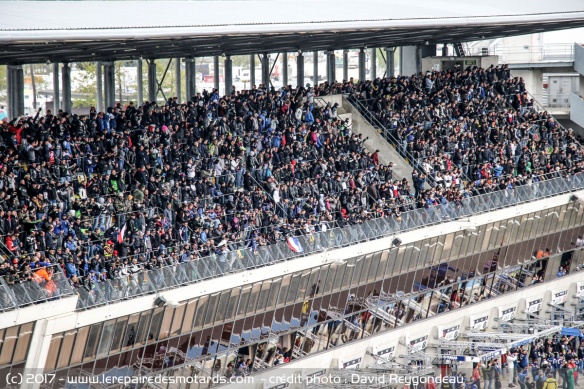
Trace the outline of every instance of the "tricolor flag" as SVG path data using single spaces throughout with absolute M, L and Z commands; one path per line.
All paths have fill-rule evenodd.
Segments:
M 297 237 L 291 237 L 287 239 L 287 241 L 288 247 L 294 252 L 301 253 L 304 251 Z
M 117 240 L 119 244 L 122 244 L 124 240 L 124 237 L 126 229 L 126 225 L 124 225 L 122 229 L 120 231 L 118 235 Z

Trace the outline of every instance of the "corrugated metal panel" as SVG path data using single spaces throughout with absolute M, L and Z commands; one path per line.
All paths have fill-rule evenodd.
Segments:
M 584 11 L 584 2 L 580 0 L 563 0 L 559 2 L 524 0 L 493 0 L 486 2 L 451 0 L 419 0 L 404 5 L 403 0 L 361 0 L 357 2 L 345 0 L 313 0 L 309 1 L 269 0 L 251 0 L 247 1 L 152 1 L 148 2 L 114 1 L 102 2 L 92 1 L 70 2 L 47 1 L 39 2 L 0 2 L 3 16 L 0 31 L 53 30 L 189 27 L 255 25 L 298 24 L 392 20 L 408 20 L 493 17 L 493 24 L 497 19 L 511 16 L 548 15 Z

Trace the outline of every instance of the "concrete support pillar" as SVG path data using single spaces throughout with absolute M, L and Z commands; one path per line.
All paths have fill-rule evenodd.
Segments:
M 71 70 L 68 63 L 63 63 L 62 72 L 62 86 L 63 102 L 62 107 L 65 112 L 71 113 L 72 108 L 71 89 Z
M 395 47 L 389 47 L 391 48 L 386 48 L 386 76 L 389 77 L 394 77 L 395 75 Z
M 449 53 L 447 52 L 449 51 L 448 48 L 448 44 L 446 43 L 445 42 L 442 48 L 442 52 L 441 55 L 445 57 L 448 56 Z
M 284 86 L 288 85 L 288 76 L 289 78 L 288 71 L 288 59 L 287 55 L 289 55 L 285 52 L 284 52 L 280 55 L 282 55 L 282 85 Z
M 418 46 L 421 51 L 420 59 L 426 57 L 432 57 L 436 56 L 437 50 L 437 45 L 435 44 L 427 44 L 422 46 Z
M 252 87 L 256 84 L 255 77 L 255 54 L 251 54 L 253 55 L 250 55 L 250 90 L 254 88 Z
M 317 86 L 319 82 L 319 74 L 318 59 L 319 59 L 318 55 L 318 51 L 314 51 L 313 54 L 313 77 L 314 83 L 313 81 L 314 86 Z
M 371 51 L 371 71 L 370 75 L 372 80 L 376 79 L 377 77 L 377 50 L 376 48 L 372 48 Z
M 327 51 L 326 53 L 327 65 L 327 81 L 330 83 L 334 83 L 334 82 L 336 78 L 336 60 L 334 51 Z
M 401 46 L 400 67 L 400 71 L 401 75 L 406 76 L 410 76 L 417 73 L 421 71 L 421 51 L 415 46 Z
M 365 49 L 360 49 L 359 54 L 358 60 L 359 64 L 359 82 L 366 80 L 366 54 Z
M 304 57 L 302 53 L 297 54 L 297 87 L 304 86 Z
M 103 80 L 102 67 L 102 63 L 98 61 L 97 63 L 96 61 L 96 108 L 97 112 L 99 112 L 103 111 Z M 140 88 L 138 92 L 140 95 Z
M 158 89 L 156 75 L 156 64 L 154 58 L 148 62 L 147 82 L 148 84 L 148 100 L 151 102 L 156 101 Z
M 264 53 L 261 58 L 261 83 L 267 88 L 269 88 L 270 84 L 270 63 L 268 54 Z
M 115 68 L 113 62 L 103 63 L 104 88 L 104 101 L 105 109 L 115 106 Z
M 232 62 L 231 57 L 227 56 L 224 61 L 224 71 L 225 91 L 225 95 L 229 96 L 230 95 L 231 95 L 233 83 L 232 70 Z
M 181 88 L 181 59 L 182 58 L 179 57 L 175 58 L 175 85 L 176 97 L 178 98 L 179 104 L 182 100 L 181 95 L 182 95 Z
M 186 101 L 190 101 L 195 94 L 196 96 L 195 89 L 196 72 L 195 69 L 195 59 L 185 59 L 185 82 L 186 86 L 185 91 L 186 97 Z
M 53 66 L 53 102 L 54 100 L 53 109 L 54 111 L 53 114 L 59 113 L 58 112 L 61 107 L 60 92 L 60 82 L 59 72 L 60 72 L 58 63 L 54 63 Z
M 7 83 L 8 113 L 7 117 L 11 120 L 19 116 L 24 114 L 24 75 L 22 66 L 18 65 L 18 66 L 9 65 L 7 68 Z
M 349 81 L 348 70 L 349 54 L 348 56 L 349 51 L 347 50 L 343 50 L 343 80 Z
M 220 75 L 219 62 L 219 58 L 218 56 L 214 56 L 213 58 L 214 68 L 214 88 L 218 90 L 219 92 L 220 82 Z
M 138 99 L 136 106 L 141 106 L 143 102 L 143 61 L 142 59 L 138 59 L 137 64 L 137 101 Z

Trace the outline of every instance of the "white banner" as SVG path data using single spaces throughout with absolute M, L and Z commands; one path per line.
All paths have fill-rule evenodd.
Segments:
M 553 290 L 555 291 L 552 291 L 552 299 L 551 304 L 553 305 L 557 305 L 565 303 L 567 299 L 568 295 L 568 290 L 557 291 Z
M 486 329 L 488 322 L 489 317 L 487 314 L 486 316 L 475 317 L 475 316 L 471 317 L 470 321 L 470 325 L 472 329 L 478 330 L 482 330 Z
M 450 327 L 443 326 L 439 326 L 438 329 L 438 336 L 440 339 L 453 340 L 457 339 L 459 334 L 460 325 L 455 325 L 457 326 L 448 326 Z
M 529 313 L 534 313 L 540 311 L 540 310 L 542 306 L 543 298 L 537 298 L 530 300 L 526 300 L 526 311 Z
M 415 351 L 419 351 L 424 350 L 427 346 L 427 341 L 428 337 L 427 335 L 416 339 L 409 340 L 408 344 L 414 352 Z
M 500 314 L 499 319 L 504 322 L 512 321 L 515 317 L 516 307 L 510 307 L 512 308 L 500 309 Z

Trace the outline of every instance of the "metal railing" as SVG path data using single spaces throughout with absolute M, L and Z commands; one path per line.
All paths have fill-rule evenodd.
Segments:
M 461 201 L 412 210 L 401 214 L 401 220 L 390 217 L 372 219 L 360 224 L 349 225 L 307 235 L 297 237 L 302 248 L 300 252 L 292 252 L 285 240 L 269 246 L 260 246 L 256 251 L 249 248 L 233 251 L 219 255 L 215 254 L 207 257 L 162 268 L 133 274 L 126 277 L 93 284 L 91 288 L 78 288 L 79 298 L 77 309 L 85 309 L 147 294 L 151 294 L 173 288 L 246 270 L 253 269 L 316 253 L 347 246 L 433 225 L 500 209 L 577 190 L 584 189 L 584 172 L 567 177 L 561 176 L 547 180 L 483 195 L 465 198 Z
M 52 275 L 49 281 L 40 278 L 36 279 L 19 282 L 9 283 L 2 277 L 0 277 L 0 311 L 6 311 L 17 308 L 49 301 L 75 295 L 74 291 L 59 265 L 49 266 L 52 270 Z
M 533 46 L 528 45 L 522 46 L 517 46 L 495 45 L 488 47 L 481 47 L 478 45 L 464 48 L 467 56 L 495 55 L 499 57 L 499 64 L 531 63 L 534 62 L 569 62 L 574 61 L 574 44 L 548 44 Z

